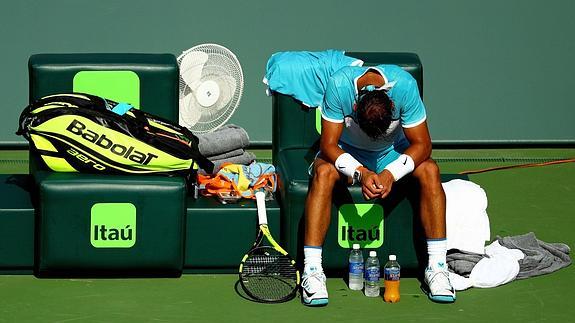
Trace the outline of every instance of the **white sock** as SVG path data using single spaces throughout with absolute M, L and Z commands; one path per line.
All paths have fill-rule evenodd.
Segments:
M 310 271 L 310 269 L 315 270 L 322 270 L 322 247 L 310 246 L 304 246 L 304 272 Z
M 446 265 L 447 242 L 445 238 L 441 239 L 427 239 L 427 246 L 428 254 L 429 258 L 428 263 L 430 266 L 434 266 L 438 264 Z

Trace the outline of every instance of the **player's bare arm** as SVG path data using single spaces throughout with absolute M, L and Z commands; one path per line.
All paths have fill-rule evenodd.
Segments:
M 410 145 L 403 154 L 407 155 L 412 158 L 415 166 L 416 167 L 424 161 L 430 158 L 432 149 L 431 141 L 426 122 L 421 124 L 410 128 L 404 128 L 404 133 L 410 144 Z M 396 180 L 392 174 L 388 169 L 384 169 L 378 176 L 381 184 L 381 194 L 377 197 L 385 198 L 391 191 L 393 184 Z
M 334 164 L 338 157 L 346 152 L 338 146 L 338 142 L 344 127 L 343 123 L 335 123 L 322 119 L 322 133 L 320 139 L 320 149 L 322 158 L 327 161 Z M 382 192 L 382 187 L 379 176 L 365 167 L 359 165 L 358 169 L 361 173 L 361 177 L 362 190 L 364 197 L 368 200 L 381 196 Z M 348 177 L 348 182 L 351 183 L 352 179 Z

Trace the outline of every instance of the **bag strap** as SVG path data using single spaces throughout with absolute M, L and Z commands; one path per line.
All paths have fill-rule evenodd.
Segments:
M 137 122 L 141 125 L 145 127 L 149 127 L 150 125 L 148 120 L 144 113 L 138 109 L 134 108 L 132 108 L 128 110 L 135 118 Z
M 214 169 L 214 164 L 206 157 L 202 155 L 197 146 L 199 141 L 195 135 L 185 127 L 171 127 L 175 130 L 179 131 L 192 141 L 196 146 L 197 151 L 194 151 L 193 157 L 194 161 L 196 161 L 200 168 L 204 169 L 207 173 L 212 173 Z M 147 113 L 137 109 L 133 108 L 129 110 L 135 118 L 138 123 L 147 130 L 149 131 L 152 127 L 149 122 Z M 159 118 L 158 118 L 161 121 L 168 122 Z
M 186 137 L 191 138 L 195 138 L 198 142 L 198 150 L 197 159 L 199 166 L 207 172 L 212 174 L 214 170 L 215 164 L 211 161 L 206 157 L 199 151 L 199 140 L 190 130 L 182 126 L 180 130 Z

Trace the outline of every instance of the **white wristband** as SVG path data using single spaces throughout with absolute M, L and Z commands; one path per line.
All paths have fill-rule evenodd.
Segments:
M 395 160 L 389 164 L 384 168 L 391 172 L 393 176 L 395 181 L 397 181 L 414 170 L 415 166 L 413 159 L 408 155 L 402 154 Z
M 336 159 L 335 164 L 336 167 L 338 171 L 345 175 L 349 177 L 353 177 L 355 171 L 358 167 L 362 166 L 362 164 L 356 160 L 353 156 L 348 153 L 343 153 Z

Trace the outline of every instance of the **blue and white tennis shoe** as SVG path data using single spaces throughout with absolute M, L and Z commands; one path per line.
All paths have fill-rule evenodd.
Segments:
M 424 276 L 424 281 L 427 286 L 427 290 L 425 290 L 430 300 L 440 303 L 453 303 L 456 299 L 455 290 L 450 281 L 446 263 L 440 263 L 431 265 L 426 268 Z
M 328 304 L 328 294 L 326 284 L 326 276 L 321 268 L 311 267 L 304 271 L 302 278 L 302 284 L 301 282 L 302 290 L 301 294 L 303 304 L 307 306 L 324 306 Z

